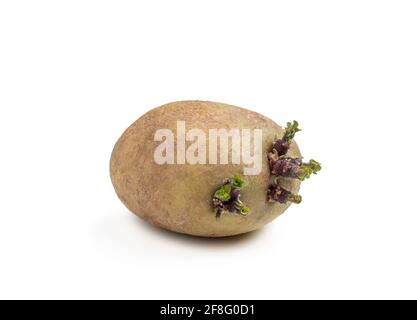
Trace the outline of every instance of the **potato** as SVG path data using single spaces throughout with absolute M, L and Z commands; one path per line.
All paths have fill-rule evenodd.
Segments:
M 110 164 L 111 179 L 118 196 L 128 209 L 145 220 L 155 225 L 175 232 L 204 237 L 222 237 L 246 233 L 260 228 L 282 214 L 289 207 L 290 203 L 267 202 L 268 189 L 271 184 L 271 174 L 267 156 L 274 141 L 284 135 L 284 130 L 270 119 L 257 113 L 242 108 L 221 103 L 205 101 L 181 101 L 167 104 L 150 111 L 137 120 L 125 131 L 116 144 L 112 153 Z M 213 203 L 213 194 L 223 185 L 223 180 L 236 175 L 242 177 L 246 185 L 241 191 L 241 200 L 250 210 L 248 215 L 226 212 L 217 217 Z M 212 138 L 210 129 L 230 133 L 233 128 L 241 140 L 241 145 L 230 143 L 235 140 L 230 139 L 228 146 Z M 250 150 L 254 155 L 255 145 L 255 129 L 260 130 L 262 135 L 259 141 L 259 168 L 248 160 L 243 161 L 243 154 L 248 151 L 247 144 L 250 140 Z M 281 178 L 280 185 L 295 194 L 299 191 L 300 179 Z M 301 157 L 297 144 L 292 140 L 287 155 L 291 157 Z M 244 132 L 251 138 L 244 147 Z M 196 138 L 196 134 L 201 134 L 200 138 Z M 217 149 L 213 141 L 217 141 Z

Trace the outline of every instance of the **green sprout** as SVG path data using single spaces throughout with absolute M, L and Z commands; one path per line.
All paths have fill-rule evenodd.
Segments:
M 227 201 L 230 200 L 231 196 L 231 189 L 232 189 L 230 184 L 225 184 L 227 185 L 224 185 L 219 189 L 215 192 L 214 197 L 218 199 L 223 201 Z
M 284 141 L 288 141 L 294 138 L 295 134 L 300 131 L 302 130 L 298 128 L 298 123 L 295 119 L 291 124 L 291 122 L 287 122 L 287 126 L 285 129 L 285 131 L 283 139 Z
M 232 182 L 234 187 L 239 188 L 243 188 L 245 186 L 245 182 L 244 181 L 240 176 L 236 175 L 232 177 Z
M 240 212 L 241 214 L 246 216 L 250 211 L 251 210 L 247 207 L 242 207 L 244 208 L 241 208 Z
M 310 178 L 311 174 L 317 174 L 317 172 L 321 170 L 321 164 L 316 161 L 312 159 L 307 163 L 303 163 L 299 168 L 297 172 L 297 177 L 302 181 L 306 179 Z
M 300 204 L 302 201 L 302 197 L 301 195 L 297 195 L 291 194 L 288 199 L 288 201 L 292 202 L 296 204 Z

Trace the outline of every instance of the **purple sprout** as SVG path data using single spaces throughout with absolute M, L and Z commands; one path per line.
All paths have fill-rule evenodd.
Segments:
M 273 185 L 269 187 L 268 192 L 268 201 L 271 202 L 277 202 L 283 204 L 287 203 L 289 201 L 297 204 L 301 202 L 302 198 L 300 195 L 294 195 L 294 194 L 278 185 Z
M 241 189 L 246 185 L 242 178 L 238 176 L 234 176 L 234 177 L 224 180 L 223 184 L 220 188 L 215 191 L 213 198 L 213 205 L 215 209 L 216 218 L 220 218 L 221 214 L 227 212 L 239 214 L 245 216 L 249 213 L 249 208 L 245 207 L 240 199 L 240 195 Z
M 298 179 L 302 181 L 321 170 L 321 164 L 312 159 L 308 163 L 304 163 L 301 158 L 295 158 L 286 156 L 289 150 L 293 138 L 296 132 L 301 131 L 298 127 L 298 121 L 293 121 L 292 123 L 288 122 L 283 137 L 277 140 L 273 143 L 271 152 L 269 152 L 267 156 L 271 174 L 277 177 L 296 179 Z M 285 203 L 288 201 L 296 203 L 301 203 L 301 196 L 295 195 L 279 186 L 277 178 L 274 184 L 269 187 L 268 194 L 268 201 L 273 202 Z

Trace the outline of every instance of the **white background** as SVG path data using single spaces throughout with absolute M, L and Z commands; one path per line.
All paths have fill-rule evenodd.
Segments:
M 417 2 L 411 1 L 153 1 L 1 1 L 0 10 L 0 298 L 140 298 L 145 299 L 240 298 L 417 298 L 417 237 L 415 120 L 417 101 Z M 304 155 L 322 161 L 324 170 L 302 185 L 303 202 L 260 231 L 246 236 L 220 240 L 192 238 L 155 229 L 128 212 L 115 195 L 108 174 L 109 159 L 114 143 L 127 126 L 148 110 L 165 103 L 185 99 L 213 100 L 241 106 L 263 113 L 280 124 L 296 118 L 303 129 L 296 139 Z

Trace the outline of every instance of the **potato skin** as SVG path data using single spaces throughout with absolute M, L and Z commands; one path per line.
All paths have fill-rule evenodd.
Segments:
M 167 104 L 149 111 L 130 126 L 117 141 L 111 156 L 110 167 L 111 180 L 118 196 L 128 209 L 145 220 L 157 226 L 173 231 L 191 235 L 209 237 L 225 237 L 253 231 L 270 222 L 284 212 L 290 204 L 267 203 L 267 191 L 271 178 L 266 155 L 275 139 L 283 135 L 284 130 L 271 120 L 257 113 L 238 107 L 220 103 L 205 101 L 180 101 Z M 244 163 L 238 165 L 232 164 L 222 165 L 207 164 L 159 165 L 154 162 L 154 150 L 161 142 L 153 140 L 156 130 L 167 127 L 176 135 L 177 120 L 185 121 L 187 131 L 193 128 L 199 128 L 206 132 L 212 128 L 236 128 L 263 129 L 262 151 L 262 170 L 259 175 L 243 176 Z M 219 187 L 224 179 L 237 174 L 241 175 L 249 184 L 242 190 L 241 199 L 251 210 L 248 216 L 226 213 L 216 220 L 212 202 L 213 194 Z M 298 193 L 300 182 L 294 179 L 282 180 L 281 185 L 294 193 Z M 294 157 L 302 157 L 294 140 L 287 155 Z M 208 137 L 206 142 L 208 147 Z

